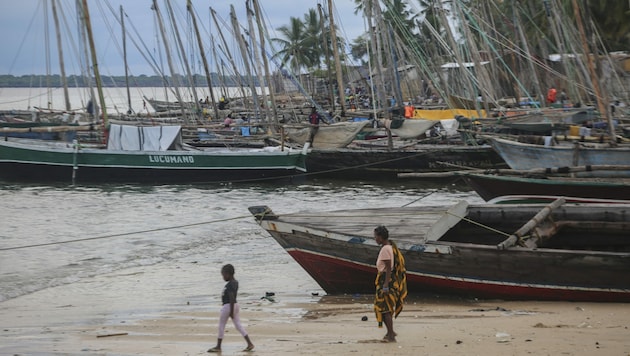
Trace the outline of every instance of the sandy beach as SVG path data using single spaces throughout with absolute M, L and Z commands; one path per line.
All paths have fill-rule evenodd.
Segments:
M 254 355 L 378 355 L 382 354 L 395 355 L 630 355 L 630 304 L 573 303 L 569 302 L 483 301 L 441 297 L 413 296 L 409 298 L 404 310 L 394 324 L 399 337 L 397 343 L 380 343 L 385 330 L 376 326 L 370 296 L 322 296 L 311 293 L 284 295 L 282 288 L 276 289 L 273 302 L 243 287 L 246 291 L 240 297 L 242 319 L 256 346 Z M 216 266 L 204 265 L 189 261 L 174 262 L 110 273 L 14 298 L 0 303 L 0 355 L 203 355 L 215 343 L 219 306 L 217 296 L 223 283 L 217 275 Z M 228 355 L 242 355 L 245 342 L 229 323 L 221 354 Z M 288 278 L 307 278 L 301 270 Z M 248 281 L 247 271 L 242 271 L 242 283 Z

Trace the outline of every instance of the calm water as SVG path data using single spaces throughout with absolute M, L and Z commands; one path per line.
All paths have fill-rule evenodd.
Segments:
M 65 100 L 62 88 L 50 88 L 36 87 L 32 88 L 0 88 L 0 110 L 28 110 L 34 107 L 45 109 L 50 107 L 59 110 L 65 110 Z M 165 92 L 164 88 L 156 87 L 132 87 L 130 91 L 132 109 L 137 113 L 155 112 L 149 104 L 144 109 L 143 102 L 143 95 L 150 99 L 176 101 L 174 91 Z M 103 89 L 108 113 L 116 113 L 123 114 L 128 110 L 128 102 L 126 88 L 118 88 L 108 87 Z M 81 110 L 86 107 L 90 97 L 89 88 L 69 88 L 69 97 L 72 110 Z M 180 92 L 184 101 L 193 101 L 193 92 L 186 88 L 182 88 Z M 207 88 L 197 87 L 196 91 L 199 99 L 203 99 L 210 94 Z M 225 88 L 229 97 L 240 96 L 240 88 Z M 215 89 L 214 93 L 217 100 L 222 94 L 220 89 Z M 95 89 L 94 94 L 98 95 Z
M 473 202 L 483 202 L 476 194 L 460 187 L 408 183 L 372 184 L 326 181 L 313 181 L 299 185 L 279 186 L 271 185 L 249 186 L 216 185 L 212 186 L 57 186 L 0 184 L 0 194 L 2 218 L 0 222 L 0 249 L 88 238 L 99 238 L 85 241 L 0 251 L 0 302 L 53 286 L 76 283 L 113 271 L 142 268 L 160 268 L 160 264 L 176 261 L 196 263 L 200 258 L 218 272 L 221 265 L 229 262 L 248 272 L 248 282 L 251 288 L 262 290 L 287 289 L 291 293 L 301 293 L 319 288 L 259 225 L 249 215 L 247 207 L 254 205 L 268 205 L 277 213 L 388 206 L 447 204 L 464 199 Z M 300 279 L 290 283 L 277 275 Z M 143 231 L 162 228 L 166 230 L 148 232 Z

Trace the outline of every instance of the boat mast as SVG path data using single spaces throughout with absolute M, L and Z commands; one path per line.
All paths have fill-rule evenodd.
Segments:
M 131 104 L 131 100 L 129 84 L 128 70 L 127 59 L 126 36 L 123 7 L 121 4 L 120 9 L 120 15 L 122 31 L 123 56 L 124 61 L 125 73 L 125 78 L 127 95 L 128 103 L 128 109 L 127 114 L 132 114 L 133 112 Z
M 64 59 L 62 45 L 60 29 L 56 5 L 56 0 L 51 0 L 53 19 L 54 19 L 58 49 L 59 60 L 61 79 L 63 87 L 66 111 L 71 111 L 71 106 L 69 98 L 68 85 L 67 79 L 65 71 Z
M 524 48 L 528 65 L 533 76 L 534 85 L 537 91 L 536 95 L 540 104 L 537 106 L 541 107 L 544 106 L 545 100 L 536 69 L 534 65 L 534 59 L 531 53 L 528 42 L 525 36 L 524 30 L 520 20 L 520 15 L 514 9 L 514 5 L 512 5 L 513 15 L 515 25 L 518 31 L 519 37 Z
M 328 0 L 329 19 L 329 23 L 331 35 L 331 39 L 333 48 L 333 54 L 335 62 L 335 66 L 338 88 L 338 93 L 340 101 L 341 117 L 345 116 L 345 102 L 344 91 L 345 89 L 343 81 L 343 74 L 341 69 L 336 32 L 334 21 L 333 12 L 332 0 Z
M 481 95 L 482 101 L 486 114 L 490 113 L 488 101 L 496 102 L 489 90 L 492 86 L 486 70 L 482 67 L 481 58 L 477 44 L 471 33 L 468 22 L 471 19 L 465 16 L 457 1 L 456 0 L 453 4 L 455 12 L 462 22 L 461 25 L 467 40 L 467 42 L 470 47 L 471 56 L 474 64 L 478 87 L 479 94 Z M 473 94 L 473 98 L 475 98 L 475 102 L 477 102 L 477 96 Z M 531 74 L 535 76 L 535 71 Z M 477 107 L 476 103 L 475 107 Z
M 88 41 L 91 52 L 92 62 L 95 79 L 99 98 L 99 102 L 101 106 L 102 113 L 103 119 L 103 126 L 106 133 L 108 125 L 108 120 L 107 113 L 100 74 L 99 72 L 97 58 L 91 25 L 88 7 L 87 4 L 87 0 L 83 0 L 83 7 L 82 12 L 87 33 Z
M 221 26 L 216 16 L 216 11 L 212 8 L 210 8 L 211 14 L 220 37 L 222 43 L 224 47 L 224 53 L 226 54 L 234 72 L 234 76 L 238 76 L 239 71 L 228 47 L 227 41 L 226 40 L 221 29 Z M 244 89 L 240 80 L 239 81 L 239 87 L 242 95 L 244 101 L 246 96 Z
M 383 90 L 389 89 L 387 95 L 395 99 L 394 90 L 395 70 L 393 61 L 390 63 L 389 59 L 394 59 L 390 56 L 383 55 L 389 53 L 389 40 L 388 29 L 385 23 L 380 3 L 378 1 L 374 1 L 373 14 L 375 22 L 375 26 L 377 35 L 377 55 L 379 66 L 382 66 L 381 73 L 383 76 Z M 391 107 L 393 103 L 388 98 L 384 97 L 384 102 L 381 104 L 384 108 Z M 386 89 L 385 85 L 386 81 L 390 83 Z M 383 71 L 384 68 L 385 74 Z
M 616 136 L 613 122 L 604 103 L 605 98 L 603 96 L 599 81 L 595 71 L 594 57 L 598 53 L 594 53 L 591 57 L 590 52 L 586 37 L 585 31 L 577 1 L 578 0 L 572 0 L 575 18 L 577 23 L 584 53 L 587 59 L 589 73 L 591 77 L 591 81 L 594 89 L 598 107 L 600 114 L 605 116 L 607 120 L 610 134 L 610 140 L 611 144 L 616 144 Z
M 153 5 L 152 9 L 156 12 L 157 20 L 162 37 L 165 49 L 167 60 L 171 74 L 175 91 L 176 97 L 181 104 L 180 108 L 184 121 L 186 118 L 186 112 L 184 107 L 184 103 L 180 94 L 179 87 L 179 83 L 173 62 L 170 54 L 171 52 L 167 37 L 165 31 L 160 11 L 157 4 L 157 0 L 153 0 Z
M 400 80 L 398 72 L 398 58 L 392 37 L 393 31 L 391 24 L 389 24 L 385 27 L 386 35 L 386 43 L 388 51 L 390 55 L 390 70 L 392 78 L 392 92 L 396 99 L 398 106 L 401 106 L 403 102 L 402 91 L 401 92 Z
M 385 93 L 384 78 L 382 68 L 382 54 L 380 50 L 380 40 L 378 36 L 378 31 L 373 23 L 373 19 L 376 7 L 379 6 L 377 1 L 373 0 L 368 0 L 368 4 L 366 7 L 366 12 L 365 16 L 367 21 L 368 30 L 370 34 L 370 44 L 372 55 L 376 57 L 376 74 L 377 80 L 375 84 L 372 71 L 370 71 L 370 78 L 372 90 L 376 87 L 377 97 L 378 100 L 373 100 L 372 106 L 375 112 L 378 104 L 382 108 L 386 107 L 385 100 Z M 374 117 L 376 120 L 376 112 Z M 369 50 L 368 55 L 369 57 Z
M 251 7 L 251 0 L 246 0 L 246 7 L 248 23 L 249 34 L 251 41 L 251 47 L 254 57 L 255 65 L 254 67 L 259 80 L 258 86 L 261 90 L 262 103 L 261 105 L 264 109 L 266 117 L 266 121 L 269 125 L 271 120 L 271 116 L 267 99 L 264 83 L 263 72 L 260 59 L 261 55 L 258 50 L 258 44 L 257 39 L 256 32 L 254 28 L 252 16 L 253 16 L 253 11 Z
M 258 0 L 253 0 L 253 2 L 256 20 L 260 38 L 260 48 L 262 56 L 264 69 L 265 73 L 265 77 L 269 90 L 271 102 L 272 103 L 273 121 L 277 128 L 278 125 L 278 115 L 276 107 L 275 94 L 275 89 L 271 77 L 270 73 L 268 60 L 265 51 L 265 34 L 264 29 L 262 23 L 262 12 L 259 5 Z
M 83 9 L 82 0 L 75 0 L 76 15 L 79 20 L 77 30 L 80 36 L 80 47 L 81 55 L 79 56 L 81 64 L 81 74 L 89 89 L 89 98 L 86 109 L 92 109 L 86 111 L 94 122 L 98 121 L 98 115 L 99 109 L 93 84 L 93 79 L 90 73 L 90 58 L 84 18 L 83 13 Z M 89 107 L 91 102 L 91 108 Z
M 443 26 L 450 42 L 452 47 L 451 51 L 455 58 L 459 68 L 458 68 L 463 77 L 464 76 L 469 91 L 468 95 L 473 98 L 475 109 L 479 117 L 483 117 L 480 108 L 479 103 L 476 99 L 475 87 L 473 82 L 469 71 L 465 64 L 461 54 L 460 48 L 456 40 L 446 14 L 447 9 L 446 9 L 443 3 L 441 7 L 438 11 L 441 16 Z
M 331 104 L 332 111 L 334 112 L 335 108 L 334 95 L 332 84 L 332 76 L 330 58 L 330 51 L 326 34 L 325 23 L 323 14 L 322 5 L 318 3 L 318 11 L 320 19 L 320 24 L 322 35 L 323 41 L 322 39 L 322 44 L 324 47 L 326 62 L 328 82 L 329 99 Z
M 204 49 L 203 42 L 200 35 L 195 15 L 192 6 L 191 0 L 187 0 L 187 8 L 190 14 L 198 45 L 204 69 L 206 76 L 208 86 L 211 100 L 214 111 L 215 119 L 220 119 L 216 102 L 213 90 L 211 75 L 208 64 Z
M 248 53 L 244 38 L 241 33 L 239 24 L 236 15 L 235 10 L 233 5 L 230 5 L 230 14 L 233 30 L 240 49 L 243 61 L 247 75 L 248 85 L 249 85 L 253 102 L 253 110 L 255 114 L 258 113 L 259 108 L 258 101 L 258 97 L 253 79 Z
M 223 68 L 223 61 L 219 59 L 216 48 L 216 42 L 214 36 L 211 35 L 210 38 L 212 53 L 215 60 L 216 72 L 218 76 L 220 90 L 223 97 L 228 97 L 228 94 L 226 90 L 225 76 Z
M 188 78 L 189 84 L 191 86 L 196 113 L 195 117 L 198 118 L 201 114 L 201 107 L 198 98 L 196 88 L 191 71 L 190 67 L 179 31 L 176 23 L 174 13 L 170 1 L 166 0 L 166 5 L 169 16 L 171 20 L 172 27 L 174 31 L 176 42 L 180 52 L 182 61 Z

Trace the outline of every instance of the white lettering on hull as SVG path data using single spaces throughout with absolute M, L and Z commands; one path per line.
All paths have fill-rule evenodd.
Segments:
M 190 164 L 194 163 L 194 156 L 188 156 L 154 155 L 149 155 L 148 157 L 150 163 L 163 163 L 186 164 Z

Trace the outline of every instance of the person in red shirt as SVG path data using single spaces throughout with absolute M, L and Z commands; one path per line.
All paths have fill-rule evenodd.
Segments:
M 555 87 L 551 87 L 548 91 L 547 96 L 547 101 L 551 104 L 555 103 L 556 101 L 557 93 L 557 89 L 556 91 Z
M 406 105 L 404 109 L 404 116 L 405 118 L 409 118 L 413 117 L 415 107 L 410 103 Z
M 313 147 L 313 140 L 319 129 L 319 125 L 322 120 L 325 124 L 329 124 L 324 120 L 323 120 L 319 113 L 317 111 L 315 107 L 312 107 L 311 112 L 309 115 L 310 132 L 310 136 L 309 141 L 311 143 L 311 147 Z

